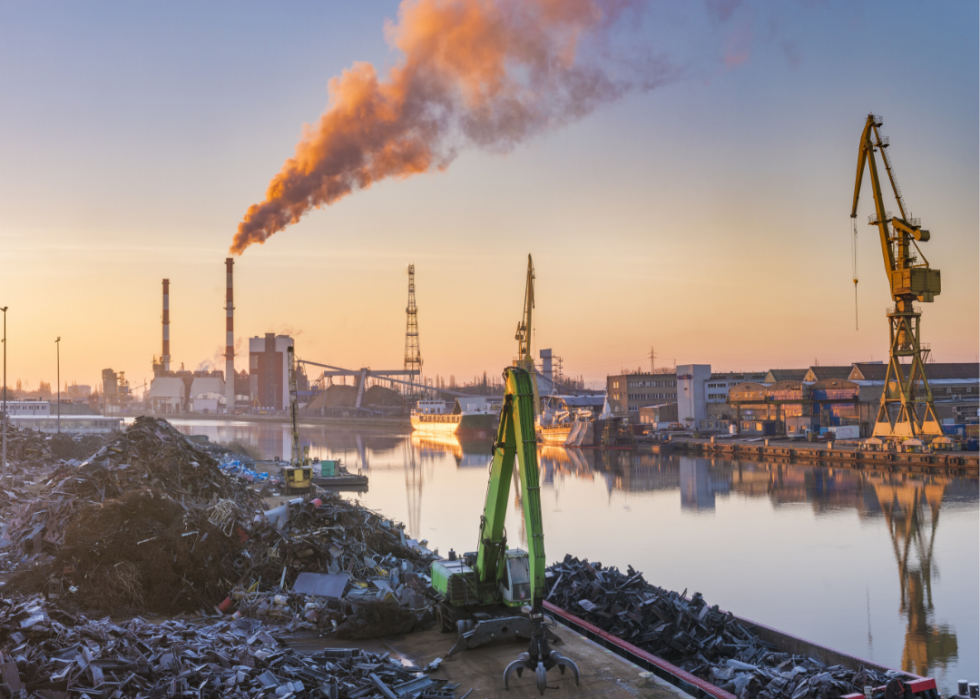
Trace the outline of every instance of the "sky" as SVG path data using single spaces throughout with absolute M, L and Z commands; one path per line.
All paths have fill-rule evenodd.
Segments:
M 625 368 L 649 367 L 652 346 L 659 364 L 710 363 L 716 370 L 759 370 L 884 359 L 887 351 L 889 294 L 876 230 L 865 223 L 873 208 L 867 179 L 858 212 L 858 330 L 852 277 L 850 212 L 861 129 L 870 110 L 881 115 L 904 200 L 933 235 L 922 251 L 942 275 L 943 293 L 923 308 L 922 335 L 936 361 L 976 361 L 980 352 L 980 274 L 978 3 L 965 2 L 772 2 L 641 0 L 590 49 L 627 87 L 572 114 L 548 114 L 543 126 L 514 141 L 482 143 L 449 132 L 443 168 L 383 179 L 316 210 L 235 258 L 235 336 L 292 333 L 301 358 L 344 367 L 400 368 L 403 364 L 408 264 L 415 263 L 420 343 L 425 375 L 463 380 L 500 370 L 515 358 L 528 253 L 537 268 L 533 351 L 549 347 L 563 359 L 564 373 L 596 382 Z M 133 386 L 152 379 L 151 361 L 161 350 L 161 278 L 170 278 L 173 366 L 224 368 L 224 262 L 239 224 L 329 106 L 328 83 L 359 62 L 371 62 L 382 80 L 406 60 L 397 39 L 399 2 L 52 3 L 0 1 L 0 306 L 7 306 L 8 383 L 54 381 L 59 335 L 62 381 L 97 385 L 102 368 L 124 371 Z

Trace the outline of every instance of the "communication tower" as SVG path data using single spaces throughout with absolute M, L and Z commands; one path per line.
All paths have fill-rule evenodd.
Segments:
M 410 380 L 417 383 L 421 382 L 422 360 L 420 353 L 415 290 L 415 271 L 414 264 L 409 264 L 408 269 L 408 304 L 406 310 L 407 318 L 404 369 L 408 371 L 417 372 L 408 376 Z

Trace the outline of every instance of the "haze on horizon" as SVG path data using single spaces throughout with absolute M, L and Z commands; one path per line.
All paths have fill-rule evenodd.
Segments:
M 978 7 L 974 2 L 924 6 L 913 2 L 667 2 L 651 4 L 636 25 L 615 30 L 613 45 L 641 48 L 672 66 L 669 81 L 597 105 L 592 113 L 533 135 L 505 153 L 463 147 L 445 170 L 382 181 L 316 211 L 236 260 L 236 336 L 291 332 L 302 357 L 341 366 L 400 367 L 404 346 L 406 266 L 416 264 L 421 349 L 427 374 L 464 380 L 508 365 L 515 355 L 514 328 L 521 315 L 526 257 L 531 252 L 537 269 L 534 350 L 549 346 L 564 359 L 565 373 L 596 381 L 623 368 L 647 367 L 651 345 L 664 363 L 711 363 L 716 369 L 762 369 L 884 359 L 888 345 L 884 311 L 890 304 L 876 231 L 865 224 L 872 202 L 866 182 L 858 215 L 860 329 L 855 331 L 849 217 L 859 136 L 868 111 L 881 114 L 905 200 L 934 236 L 923 250 L 943 279 L 943 294 L 923 308 L 923 336 L 937 361 L 976 361 L 980 352 L 980 280 Z M 160 353 L 160 279 L 170 278 L 173 366 L 214 362 L 224 346 L 224 258 L 237 225 L 327 106 L 326 83 L 360 60 L 386 71 L 402 58 L 386 41 L 385 20 L 398 21 L 398 2 L 375 3 L 293 3 L 289 9 L 257 3 L 86 4 L 8 3 L 0 6 L 0 261 L 0 306 L 8 306 L 8 384 L 55 380 L 55 337 L 62 336 L 61 381 L 97 385 L 102 368 L 124 370 L 133 385 L 151 379 L 151 358 Z M 914 51 L 895 48 L 899 35 L 914 38 Z

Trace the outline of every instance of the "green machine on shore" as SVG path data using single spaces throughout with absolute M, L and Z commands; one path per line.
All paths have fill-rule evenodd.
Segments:
M 444 598 L 436 608 L 437 619 L 444 632 L 456 627 L 461 637 L 450 653 L 480 645 L 491 640 L 518 636 L 530 639 L 529 649 L 507 667 L 504 674 L 505 689 L 513 672 L 520 677 L 524 669 L 534 671 L 539 692 L 544 693 L 547 671 L 557 665 L 562 673 L 569 667 L 578 683 L 580 676 L 576 664 L 550 648 L 542 607 L 545 591 L 545 555 L 534 417 L 534 378 L 523 368 L 509 367 L 504 370 L 505 392 L 493 454 L 484 512 L 481 517 L 477 551 L 434 562 L 431 568 L 432 587 Z M 508 549 L 504 525 L 515 459 L 518 463 L 528 550 Z M 524 614 L 514 615 L 519 608 Z

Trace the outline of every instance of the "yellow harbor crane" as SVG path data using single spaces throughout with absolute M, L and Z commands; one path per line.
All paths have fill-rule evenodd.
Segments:
M 531 376 L 534 400 L 533 414 L 534 418 L 540 413 L 540 402 L 536 368 L 531 349 L 532 329 L 532 313 L 534 306 L 534 282 L 535 276 L 532 257 L 529 253 L 526 282 L 524 310 L 522 320 L 518 323 L 515 338 L 518 342 L 518 356 L 514 363 L 515 366 L 525 369 Z
M 890 335 L 889 358 L 883 391 L 873 434 L 882 438 L 929 438 L 943 434 L 936 414 L 923 360 L 926 351 L 920 343 L 921 310 L 914 302 L 932 302 L 941 291 L 940 272 L 931 267 L 917 244 L 930 240 L 930 232 L 922 228 L 918 219 L 911 218 L 900 189 L 887 150 L 890 140 L 881 136 L 882 117 L 869 113 L 860 140 L 851 219 L 855 219 L 866 163 L 873 192 L 875 211 L 869 218 L 869 224 L 878 228 L 886 272 L 895 306 L 888 311 Z M 878 176 L 875 152 L 880 153 L 899 209 L 899 217 L 886 211 Z M 909 358 L 909 363 L 903 365 L 902 358 Z

